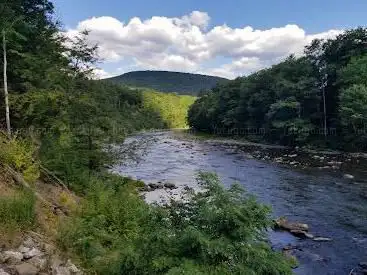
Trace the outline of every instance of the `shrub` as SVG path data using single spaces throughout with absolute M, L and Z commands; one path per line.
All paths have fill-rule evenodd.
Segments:
M 39 168 L 39 164 L 37 161 L 33 160 L 33 156 L 36 150 L 35 146 L 29 141 L 25 139 L 21 138 L 14 137 L 8 141 L 3 135 L 0 134 L 0 144 L 1 142 L 0 151 L 0 162 L 7 164 L 24 175 L 25 180 L 31 183 L 38 179 L 40 174 Z
M 76 254 L 91 273 L 104 274 L 291 274 L 290 263 L 286 261 L 280 253 L 272 251 L 266 241 L 266 230 L 271 224 L 268 207 L 258 204 L 254 198 L 248 195 L 238 185 L 226 190 L 214 174 L 200 174 L 198 180 L 204 191 L 197 194 L 191 191 L 187 193 L 187 202 L 171 202 L 170 206 L 146 205 L 128 185 L 105 185 L 99 182 L 90 191 L 80 213 L 65 224 L 59 239 L 64 248 Z

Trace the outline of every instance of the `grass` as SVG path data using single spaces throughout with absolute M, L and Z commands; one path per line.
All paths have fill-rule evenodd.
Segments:
M 0 228 L 7 230 L 12 230 L 16 229 L 23 230 L 31 228 L 35 225 L 36 220 L 35 205 L 35 198 L 33 194 L 25 191 L 21 191 L 9 196 L 0 197 Z

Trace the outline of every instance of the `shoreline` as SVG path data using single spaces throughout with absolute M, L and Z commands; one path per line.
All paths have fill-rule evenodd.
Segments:
M 256 159 L 261 161 L 268 162 L 298 170 L 305 171 L 309 170 L 315 172 L 319 171 L 348 179 L 354 182 L 367 182 L 367 153 L 359 152 L 346 152 L 333 150 L 300 148 L 295 146 L 295 148 L 279 145 L 257 143 L 244 140 L 237 140 L 232 138 L 218 137 L 212 136 L 208 137 L 202 136 L 197 136 L 186 131 L 172 131 L 177 138 L 185 139 L 196 140 L 225 149 L 230 153 L 238 153 L 243 154 L 250 159 Z

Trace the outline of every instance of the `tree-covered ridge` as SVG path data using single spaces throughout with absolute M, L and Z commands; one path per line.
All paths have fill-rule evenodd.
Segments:
M 169 92 L 188 95 L 198 95 L 201 91 L 210 89 L 219 83 L 224 83 L 228 81 L 228 79 L 212 76 L 196 74 L 164 71 L 137 71 L 135 72 L 131 72 L 115 77 L 108 79 L 108 81 L 112 81 L 118 83 L 136 87 L 144 87 L 149 88 L 163 92 Z
M 189 112 L 189 125 L 199 130 L 221 134 L 237 134 L 255 137 L 259 140 L 278 143 L 288 145 L 320 145 L 351 150 L 365 150 L 367 145 L 365 100 L 367 96 L 366 92 L 367 58 L 367 28 L 359 28 L 346 31 L 334 39 L 324 40 L 316 40 L 310 45 L 305 48 L 305 54 L 300 57 L 291 56 L 282 62 L 267 69 L 262 70 L 246 77 L 240 78 L 223 85 L 219 85 L 202 97 L 198 99 Z

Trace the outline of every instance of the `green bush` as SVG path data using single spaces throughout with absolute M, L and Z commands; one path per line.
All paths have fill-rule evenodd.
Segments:
M 26 139 L 14 137 L 9 140 L 0 133 L 0 162 L 7 164 L 16 170 L 22 173 L 26 181 L 32 183 L 39 178 L 40 173 L 39 168 L 39 163 L 32 158 L 36 150 L 35 146 L 28 140 Z
M 33 194 L 29 192 L 22 191 L 11 196 L 6 196 L 0 197 L 0 227 L 7 229 L 28 229 L 34 225 L 36 220 L 35 207 L 35 198 Z
M 258 204 L 254 198 L 248 195 L 237 185 L 228 190 L 224 188 L 216 176 L 211 174 L 200 174 L 198 180 L 204 191 L 198 194 L 187 192 L 187 202 L 171 202 L 170 206 L 148 205 L 130 188 L 123 185 L 108 185 L 98 183 L 90 190 L 81 211 L 67 222 L 61 231 L 59 240 L 66 251 L 76 254 L 87 269 L 98 274 L 291 274 L 290 264 L 279 253 L 272 251 L 266 241 L 266 230 L 271 224 L 268 207 Z

